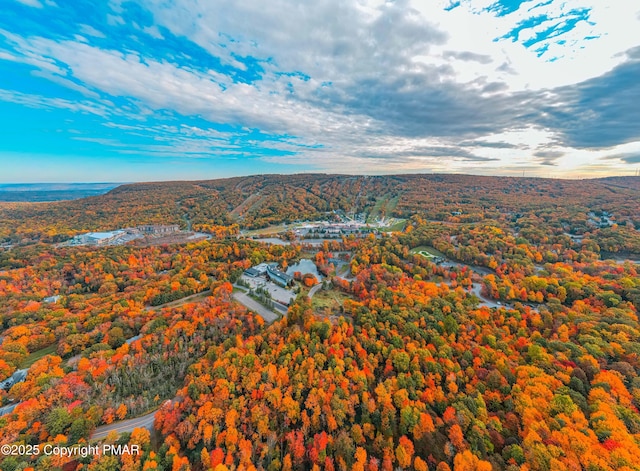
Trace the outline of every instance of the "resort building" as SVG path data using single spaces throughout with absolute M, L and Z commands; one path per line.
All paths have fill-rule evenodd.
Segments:
M 149 224 L 145 225 L 141 225 L 137 227 L 139 231 L 145 234 L 168 234 L 178 232 L 180 231 L 180 226 L 176 224 L 170 225 L 154 225 Z
M 80 241 L 88 245 L 93 245 L 98 246 L 107 245 L 111 243 L 125 234 L 125 231 L 121 230 L 115 230 L 117 231 L 101 232 L 92 232 L 79 236 Z
M 269 266 L 267 269 L 267 274 L 271 281 L 283 287 L 288 286 L 293 280 L 293 276 L 289 275 L 274 267 Z

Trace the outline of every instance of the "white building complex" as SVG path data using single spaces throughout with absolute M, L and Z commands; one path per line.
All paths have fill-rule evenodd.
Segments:
M 176 224 L 168 225 L 159 225 L 148 224 L 144 225 L 137 226 L 139 231 L 145 234 L 167 234 L 176 233 L 180 231 L 180 226 Z
M 113 242 L 125 234 L 125 230 L 115 230 L 117 231 L 101 232 L 92 232 L 78 236 L 77 237 L 80 243 L 98 246 L 107 245 Z

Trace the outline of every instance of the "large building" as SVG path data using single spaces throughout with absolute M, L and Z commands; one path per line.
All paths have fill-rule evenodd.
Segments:
M 265 276 L 271 281 L 283 287 L 290 285 L 293 280 L 292 276 L 278 269 L 276 263 L 270 262 L 272 263 L 261 263 L 244 271 L 244 274 L 253 278 Z
M 178 232 L 180 231 L 180 226 L 176 224 L 170 225 L 154 225 L 149 224 L 145 225 L 141 225 L 137 227 L 139 231 L 145 234 L 168 234 Z
M 91 232 L 80 236 L 80 241 L 88 245 L 93 245 L 100 246 L 107 245 L 113 242 L 124 235 L 126 231 L 120 230 L 104 232 Z
M 269 264 L 265 263 L 261 263 L 257 265 L 246 270 L 245 271 L 244 273 L 249 276 L 253 277 L 264 276 L 267 272 L 267 271 L 270 267 L 271 266 L 275 267 L 277 265 L 274 263 Z
M 267 269 L 267 274 L 271 281 L 283 287 L 287 286 L 293 281 L 293 277 L 281 271 L 274 267 L 269 266 Z
M 0 383 L 0 389 L 8 390 L 15 384 L 21 382 L 25 380 L 27 375 L 28 369 L 21 369 L 23 370 L 18 370 L 14 372 L 12 376 L 6 379 Z

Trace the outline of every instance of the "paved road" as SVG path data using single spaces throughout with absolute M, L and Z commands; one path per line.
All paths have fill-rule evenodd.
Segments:
M 315 293 L 323 287 L 322 283 L 318 283 L 311 288 L 308 294 L 308 298 L 312 298 Z
M 501 302 L 495 301 L 482 296 L 481 292 L 482 286 L 480 283 L 472 283 L 472 292 L 480 301 L 479 306 L 485 306 L 490 308 L 509 307 L 509 306 L 505 304 L 501 304 Z
M 180 306 L 187 303 L 191 300 L 198 298 L 202 298 L 203 301 L 207 295 L 211 294 L 211 289 L 193 294 L 170 302 L 155 306 L 146 306 L 144 309 L 147 311 L 155 310 L 159 310 L 165 307 L 173 307 Z
M 14 384 L 25 381 L 28 372 L 28 368 L 15 371 L 12 376 L 6 379 L 0 383 L 0 389 L 6 390 L 8 391 Z
M 110 433 L 114 431 L 118 432 L 119 434 L 127 432 L 131 432 L 136 428 L 145 428 L 152 431 L 155 420 L 156 410 L 146 415 L 136 418 L 121 421 L 110 424 L 97 427 L 93 433 L 90 439 L 103 439 Z
M 480 300 L 479 306 L 485 306 L 491 308 L 510 307 L 509 304 L 487 298 L 481 294 L 482 284 L 477 282 L 473 282 L 471 292 Z M 460 267 L 460 268 L 465 267 L 472 271 L 470 272 L 485 276 L 494 273 L 496 273 L 486 267 L 471 265 L 461 262 L 449 260 L 448 259 L 440 264 L 440 265 L 447 268 Z
M 20 404 L 23 402 L 19 402 L 21 403 L 16 403 L 12 404 L 2 407 L 0 407 L 0 416 L 6 415 L 12 413 L 15 408 Z
M 288 311 L 288 306 L 285 305 L 278 302 L 274 300 L 273 302 L 274 306 L 274 309 L 278 310 L 281 314 L 286 315 L 286 314 Z
M 234 300 L 235 299 L 249 309 L 255 312 L 261 316 L 267 322 L 271 322 L 275 321 L 278 317 L 275 313 L 253 299 L 246 294 L 242 292 L 237 291 L 233 293 Z

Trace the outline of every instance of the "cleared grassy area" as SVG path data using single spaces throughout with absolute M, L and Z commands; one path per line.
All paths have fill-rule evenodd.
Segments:
M 317 311 L 320 310 L 328 309 L 333 312 L 338 312 L 346 299 L 355 299 L 350 295 L 334 289 L 330 290 L 320 290 L 316 292 L 312 299 L 312 308 Z
M 406 220 L 401 219 L 403 220 L 399 220 L 395 223 L 390 226 L 379 228 L 383 231 L 388 232 L 398 232 L 403 231 L 406 225 Z
M 243 216 L 245 212 L 249 211 L 252 206 L 258 201 L 262 198 L 257 194 L 252 194 L 247 198 L 238 206 L 229 213 L 231 217 L 235 219 L 239 219 Z
M 396 208 L 398 204 L 400 197 L 401 196 L 397 196 L 395 197 L 390 199 L 386 207 L 386 214 L 387 216 L 391 215 Z
M 270 226 L 264 228 L 252 230 L 245 231 L 242 235 L 248 237 L 256 235 L 261 235 L 278 234 L 286 231 L 292 228 L 293 226 L 276 225 Z
M 20 366 L 23 369 L 28 368 L 36 362 L 42 358 L 47 355 L 52 355 L 57 354 L 57 344 L 54 344 L 32 353 L 24 360 Z
M 391 215 L 397 206 L 400 198 L 401 197 L 397 196 L 390 198 L 388 194 L 381 197 L 377 198 L 375 204 L 368 215 L 366 222 L 370 224 L 375 223 L 378 218 L 382 215 L 386 218 L 390 218 Z
M 415 248 L 410 251 L 412 253 L 416 253 L 428 258 L 440 257 L 445 258 L 445 255 L 441 252 L 437 250 L 432 247 L 424 246 L 420 246 Z
M 366 222 L 369 223 L 374 223 L 379 215 L 382 208 L 388 199 L 387 195 L 382 197 L 379 198 L 378 197 L 374 206 L 371 210 L 367 218 Z

